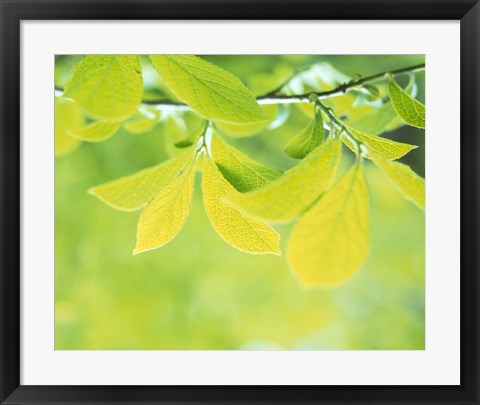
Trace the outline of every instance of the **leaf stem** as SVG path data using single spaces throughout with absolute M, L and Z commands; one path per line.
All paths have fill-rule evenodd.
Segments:
M 332 127 L 335 125 L 337 125 L 339 129 L 336 136 L 344 136 L 354 145 L 355 145 L 357 156 L 362 156 L 362 143 L 352 136 L 349 131 L 347 127 L 333 114 L 332 115 L 331 109 L 327 107 L 317 100 L 316 104 L 328 117 Z

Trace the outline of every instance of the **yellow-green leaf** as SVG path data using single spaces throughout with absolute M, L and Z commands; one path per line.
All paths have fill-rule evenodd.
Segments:
M 70 131 L 78 129 L 82 127 L 83 121 L 81 114 L 73 101 L 66 99 L 55 97 L 55 156 L 60 157 L 68 154 L 74 151 L 80 144 L 80 142 L 69 134 Z
M 236 123 L 246 123 L 250 122 L 268 120 L 269 118 L 262 110 L 258 104 L 253 93 L 235 76 L 221 68 L 196 56 L 190 55 L 152 55 L 150 58 L 155 68 L 160 74 L 170 90 L 181 100 L 186 103 L 201 115 L 208 119 Z
M 188 137 L 188 129 L 185 121 L 182 116 L 174 115 L 170 115 L 162 122 L 161 131 L 166 152 L 170 156 L 175 156 L 182 152 L 176 145 L 178 143 L 182 141 Z
M 268 120 L 245 123 L 237 124 L 239 123 L 224 122 L 216 121 L 215 124 L 216 128 L 223 134 L 227 135 L 234 138 L 240 138 L 249 137 L 259 133 L 267 129 L 275 119 L 277 113 L 279 109 L 278 105 L 273 104 L 271 105 L 266 105 L 260 106 L 263 111 L 269 118 Z
M 202 190 L 205 209 L 211 224 L 220 237 L 232 246 L 242 251 L 253 254 L 280 254 L 279 243 L 280 236 L 274 229 L 264 222 L 247 214 L 241 212 L 235 208 L 226 204 L 226 197 L 238 195 L 238 191 L 226 181 L 217 167 L 210 158 L 206 158 L 203 163 L 202 172 Z
M 425 128 L 425 106 L 420 102 L 412 97 L 397 84 L 395 80 L 391 79 L 389 85 L 389 96 L 393 106 L 397 112 L 408 125 L 420 128 Z
M 320 111 L 317 111 L 313 120 L 298 134 L 290 139 L 290 140 L 286 145 L 284 149 L 285 153 L 286 153 L 293 158 L 302 159 L 306 156 L 319 145 L 321 144 L 324 138 L 324 129 L 322 116 Z
M 193 158 L 193 151 L 187 150 L 175 158 L 166 161 L 160 164 L 140 171 L 134 174 L 117 179 L 94 187 L 89 190 L 89 193 L 97 197 L 106 204 L 123 211 L 135 211 L 145 206 L 163 187 L 172 182 L 185 167 Z
M 379 153 L 386 158 L 392 160 L 398 159 L 417 147 L 416 145 L 407 144 L 394 141 L 389 139 L 371 135 L 361 133 L 349 128 L 349 132 L 359 141 L 365 145 L 371 150 L 373 150 Z
M 76 130 L 70 130 L 69 133 L 71 136 L 80 140 L 90 142 L 100 142 L 105 140 L 109 138 L 117 132 L 121 125 L 119 122 L 109 121 L 97 121 L 86 125 Z
M 328 191 L 321 198 L 300 220 L 293 229 L 287 249 L 288 260 L 295 274 L 304 286 L 328 286 L 342 283 L 354 274 L 362 265 L 367 256 L 369 247 L 369 215 L 368 192 L 362 165 L 357 165 L 351 169 Z
M 297 165 L 273 181 L 260 188 L 244 194 L 240 194 L 230 200 L 232 204 L 258 217 L 274 222 L 285 222 L 294 219 L 306 210 L 331 184 L 334 178 L 340 158 L 341 148 L 341 142 L 337 139 L 330 139 L 318 147 Z
M 140 134 L 148 132 L 154 128 L 158 122 L 159 118 L 159 115 L 157 111 L 147 111 L 143 112 L 139 112 L 137 116 L 131 117 L 133 118 L 123 123 L 123 127 L 129 132 L 133 134 Z
M 267 167 L 253 160 L 236 149 L 228 145 L 216 134 L 214 134 L 211 143 L 211 148 L 214 161 L 227 181 L 239 191 L 244 192 L 250 191 L 258 188 L 268 183 L 282 175 L 280 171 Z
M 137 229 L 137 240 L 133 255 L 161 247 L 172 240 L 178 233 L 185 223 L 190 211 L 194 185 L 195 171 L 193 161 L 183 173 L 159 192 L 141 213 Z
M 208 121 L 204 121 L 198 128 L 189 135 L 183 139 L 178 142 L 174 143 L 175 147 L 182 149 L 188 147 L 189 147 L 197 143 L 200 137 L 206 132 L 208 125 Z
M 404 125 L 402 119 L 397 114 L 391 103 L 387 102 L 382 107 L 367 114 L 349 117 L 348 121 L 348 125 L 353 128 L 362 133 L 372 135 L 378 135 L 384 132 L 391 131 L 403 125 Z
M 410 167 L 401 163 L 388 160 L 376 153 L 369 151 L 369 154 L 371 158 L 383 171 L 389 179 L 399 190 L 405 197 L 415 203 L 419 208 L 424 209 L 425 205 L 425 180 L 410 169 Z
M 350 150 L 356 154 L 358 154 L 357 146 L 353 143 L 353 140 L 344 134 L 342 134 L 342 138 L 341 136 L 342 141 Z
M 137 56 L 101 55 L 87 55 L 75 68 L 71 78 L 65 87 L 65 97 L 73 99 L 91 116 L 98 119 L 115 120 L 122 120 L 133 114 L 141 100 L 142 94 L 142 78 L 140 64 Z

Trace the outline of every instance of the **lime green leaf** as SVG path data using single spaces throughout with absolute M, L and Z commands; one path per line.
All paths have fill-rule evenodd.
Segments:
M 157 111 L 151 111 L 149 110 L 144 113 L 139 111 L 138 115 L 135 116 L 131 119 L 123 123 L 123 127 L 129 132 L 133 134 L 139 134 L 146 133 L 150 131 L 155 127 L 159 120 L 159 115 Z
M 109 138 L 117 132 L 121 125 L 119 122 L 109 121 L 96 121 L 80 128 L 76 130 L 70 130 L 69 133 L 71 136 L 80 140 L 90 142 L 100 142 L 105 140 Z
M 176 156 L 182 151 L 176 145 L 177 143 L 181 142 L 188 137 L 188 129 L 185 121 L 182 116 L 178 115 L 169 115 L 162 123 L 161 129 L 162 133 L 163 140 L 166 152 L 170 156 Z
M 425 106 L 406 92 L 391 78 L 389 86 L 389 94 L 393 107 L 406 123 L 412 126 L 420 128 L 425 128 Z
M 74 151 L 80 144 L 78 140 L 70 136 L 69 132 L 73 130 L 74 131 L 82 127 L 83 123 L 82 115 L 76 106 L 74 102 L 66 99 L 55 97 L 55 156 L 59 157 L 64 156 Z
M 202 123 L 200 127 L 195 130 L 192 134 L 178 142 L 174 143 L 175 147 L 182 149 L 188 147 L 189 147 L 197 143 L 199 139 L 205 132 L 208 126 L 208 121 L 206 121 Z
M 185 223 L 190 211 L 193 193 L 195 173 L 193 161 L 183 173 L 159 192 L 141 213 L 137 229 L 137 240 L 133 255 L 161 247 L 172 240 L 178 233 Z
M 354 130 L 350 128 L 349 129 L 350 134 L 369 148 L 368 149 L 375 151 L 379 153 L 386 158 L 392 160 L 398 159 L 417 147 L 418 146 L 397 142 L 389 139 L 376 136 L 363 134 Z
M 254 94 L 235 76 L 219 67 L 193 55 L 153 55 L 149 57 L 171 91 L 181 100 L 186 103 L 205 118 L 226 122 L 241 123 L 268 120 L 269 118 L 262 110 L 256 101 Z
M 409 166 L 401 163 L 388 160 L 376 153 L 368 152 L 371 158 L 383 171 L 389 179 L 399 190 L 405 197 L 415 203 L 419 208 L 424 209 L 425 205 L 425 180 L 411 170 Z
M 232 204 L 258 217 L 275 222 L 287 222 L 302 214 L 330 185 L 334 178 L 340 158 L 341 148 L 341 142 L 337 139 L 330 139 L 318 147 L 296 166 L 286 172 L 282 176 L 260 188 L 244 194 L 240 194 L 230 200 Z
M 268 120 L 260 121 L 249 123 L 245 123 L 237 124 L 239 123 L 222 122 L 216 121 L 215 124 L 216 128 L 222 133 L 230 137 L 237 138 L 242 138 L 252 136 L 261 132 L 267 129 L 272 123 L 275 119 L 277 112 L 279 109 L 278 105 L 273 104 L 271 105 L 260 106 L 264 112 L 269 118 Z
M 139 134 L 146 133 L 153 129 L 157 123 L 156 119 L 145 117 L 140 117 L 136 119 L 124 122 L 123 127 L 129 132 L 133 134 Z
M 212 160 L 208 158 L 203 162 L 202 175 L 202 190 L 205 209 L 208 217 L 214 229 L 227 243 L 241 251 L 253 254 L 280 254 L 279 243 L 280 235 L 271 227 L 262 221 L 242 212 L 230 206 L 226 205 L 225 197 L 237 195 L 238 191 L 226 181 Z
M 289 140 L 283 151 L 291 157 L 298 159 L 302 159 L 323 142 L 324 136 L 324 131 L 323 120 L 320 112 L 319 111 L 315 114 L 315 118 L 298 134 Z
M 253 190 L 266 184 L 277 178 L 281 175 L 280 171 L 269 168 L 253 160 L 236 149 L 224 143 L 218 135 L 214 134 L 212 138 L 211 146 L 213 158 L 219 169 L 227 181 L 236 188 L 239 192 L 245 192 Z
M 342 133 L 342 138 L 341 136 L 342 141 L 350 150 L 356 154 L 358 154 L 358 151 L 356 146 L 351 139 L 343 134 Z
M 374 135 L 378 135 L 384 132 L 391 131 L 403 125 L 403 122 L 392 106 L 390 102 L 386 102 L 383 106 L 376 110 L 364 115 L 354 116 L 348 119 L 348 125 L 351 127 L 364 134 Z
M 174 158 L 166 161 L 160 164 L 140 171 L 134 174 L 117 179 L 94 187 L 89 190 L 89 193 L 97 197 L 106 204 L 123 211 L 134 211 L 139 209 L 146 205 L 154 196 L 161 189 L 174 180 L 182 169 L 193 159 L 193 151 L 189 150 Z
M 289 262 L 295 274 L 304 286 L 326 286 L 339 284 L 345 281 L 361 267 L 368 254 L 369 244 L 369 215 L 368 192 L 362 166 L 357 165 L 350 170 L 328 191 L 321 198 L 300 220 L 293 229 L 288 245 L 287 252 Z
M 98 55 L 87 55 L 75 68 L 71 78 L 65 87 L 65 97 L 75 100 L 88 114 L 97 119 L 116 120 L 122 120 L 134 113 L 142 98 L 142 77 L 138 56 Z
M 380 92 L 378 88 L 374 86 L 369 84 L 364 84 L 360 89 L 361 94 L 365 97 L 366 100 L 372 102 L 378 100 L 380 97 Z

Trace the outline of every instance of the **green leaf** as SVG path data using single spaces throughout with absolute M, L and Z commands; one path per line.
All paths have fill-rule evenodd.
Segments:
M 348 125 L 358 131 L 364 134 L 375 135 L 379 135 L 384 132 L 391 131 L 403 125 L 403 122 L 392 106 L 390 102 L 387 102 L 379 109 L 364 115 L 354 116 L 348 119 Z
M 205 132 L 208 126 L 208 121 L 205 121 L 197 129 L 188 136 L 180 141 L 175 143 L 174 146 L 181 149 L 189 147 L 196 144 L 199 139 Z
M 250 122 L 268 120 L 269 118 L 262 110 L 256 101 L 254 94 L 234 75 L 213 64 L 193 55 L 154 55 L 150 56 L 154 66 L 170 89 L 179 99 L 186 103 L 201 115 L 208 119 L 236 123 L 246 123 Z
M 220 237 L 229 244 L 239 250 L 247 253 L 256 254 L 280 254 L 279 242 L 280 236 L 274 229 L 264 222 L 247 214 L 241 212 L 235 208 L 226 204 L 226 197 L 234 196 L 239 194 L 222 175 L 213 161 L 209 157 L 203 162 L 202 173 L 202 190 L 205 209 L 211 224 Z
M 342 141 L 353 153 L 358 154 L 357 148 L 356 146 L 351 139 L 344 134 L 342 134 L 342 138 L 341 136 Z
M 193 151 L 189 150 L 184 152 L 175 158 L 166 161 L 160 164 L 140 171 L 134 174 L 117 179 L 94 187 L 89 190 L 89 193 L 97 197 L 106 204 L 123 211 L 135 211 L 145 206 L 158 192 L 161 189 L 174 180 L 178 175 L 193 158 Z
M 70 130 L 69 133 L 71 136 L 80 140 L 90 142 L 100 142 L 106 140 L 115 134 L 120 127 L 122 123 L 113 121 L 97 121 L 86 125 L 76 130 Z
M 275 180 L 258 189 L 237 196 L 231 199 L 232 204 L 258 217 L 274 222 L 288 222 L 301 214 L 330 186 L 335 176 L 341 153 L 341 142 L 337 139 L 330 139 L 318 147 L 296 166 L 286 172 Z
M 97 119 L 114 120 L 123 120 L 133 114 L 141 101 L 142 93 L 142 78 L 140 64 L 137 56 L 99 55 L 87 55 L 75 68 L 71 78 L 65 87 L 65 97 L 73 99 L 91 116 Z
M 236 188 L 239 192 L 245 192 L 253 190 L 265 185 L 281 175 L 280 171 L 267 167 L 253 160 L 236 149 L 224 143 L 218 135 L 214 133 L 211 143 L 211 147 L 213 158 L 219 169 L 227 181 Z
M 134 255 L 150 250 L 158 248 L 170 242 L 178 233 L 186 222 L 190 211 L 193 193 L 195 173 L 194 166 L 194 162 L 192 162 L 183 173 L 159 192 L 141 213 L 137 229 L 137 239 L 135 248 L 133 252 Z
M 320 111 L 317 111 L 313 120 L 298 134 L 290 139 L 290 140 L 286 145 L 284 149 L 285 153 L 289 155 L 291 158 L 302 159 L 323 142 L 324 136 L 324 129 L 322 116 Z
M 249 137 L 257 134 L 265 130 L 267 130 L 274 120 L 279 110 L 280 109 L 278 105 L 273 104 L 271 105 L 260 106 L 263 111 L 269 118 L 268 120 L 252 122 L 253 123 L 245 123 L 237 124 L 239 123 L 222 122 L 216 121 L 215 126 L 221 133 L 234 138 L 240 138 Z
M 58 157 L 67 155 L 77 149 L 80 144 L 80 142 L 69 134 L 72 130 L 74 131 L 82 127 L 83 123 L 83 118 L 75 103 L 67 99 L 56 97 L 55 100 L 55 156 Z
M 368 192 L 362 166 L 357 165 L 351 169 L 328 191 L 317 202 L 300 220 L 293 229 L 287 249 L 288 260 L 295 274 L 304 286 L 328 286 L 342 283 L 352 276 L 362 265 L 367 257 L 369 246 L 369 213 Z
M 179 115 L 174 114 L 166 117 L 162 124 L 161 128 L 163 140 L 166 152 L 170 156 L 177 156 L 182 150 L 175 145 L 181 142 L 188 137 L 188 130 L 187 126 L 183 117 Z
M 424 209 L 425 205 L 425 180 L 412 171 L 410 167 L 404 164 L 397 162 L 393 162 L 376 153 L 369 151 L 369 155 L 376 165 L 380 167 L 389 179 L 405 197 L 415 203 L 419 208 Z
M 413 149 L 417 148 L 417 146 L 398 142 L 389 139 L 376 136 L 372 135 L 363 134 L 352 129 L 348 127 L 351 135 L 368 147 L 368 149 L 372 150 L 379 153 L 383 156 L 388 159 L 393 160 L 397 159 L 405 155 Z
M 131 119 L 123 123 L 123 127 L 129 132 L 133 134 L 139 134 L 146 133 L 152 130 L 157 124 L 159 120 L 159 113 L 156 111 L 151 111 L 149 110 L 144 112 L 140 111 L 139 110 L 138 114 Z
M 406 123 L 412 126 L 420 128 L 425 128 L 425 106 L 406 92 L 391 78 L 389 86 L 389 94 L 393 107 Z
M 380 92 L 378 88 L 374 86 L 369 84 L 364 84 L 360 89 L 360 93 L 364 96 L 367 101 L 372 102 L 378 100 L 380 97 Z

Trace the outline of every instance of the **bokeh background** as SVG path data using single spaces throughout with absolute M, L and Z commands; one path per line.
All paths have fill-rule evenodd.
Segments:
M 127 213 L 114 210 L 87 193 L 90 187 L 159 163 L 168 158 L 167 135 L 161 125 L 148 133 L 135 135 L 121 130 L 107 141 L 95 144 L 85 142 L 72 154 L 55 160 L 55 350 L 261 350 L 268 349 L 331 350 L 424 350 L 424 246 L 424 214 L 404 198 L 372 164 L 366 163 L 371 202 L 371 248 L 369 258 L 361 269 L 344 285 L 326 289 L 302 289 L 287 265 L 285 256 L 254 256 L 240 252 L 226 244 L 211 228 L 203 208 L 199 179 L 197 179 L 192 210 L 184 228 L 174 240 L 160 249 L 132 256 L 139 213 Z M 237 75 L 259 95 L 275 87 L 274 72 L 291 71 L 318 62 L 330 62 L 336 69 L 353 77 L 359 74 L 363 76 L 424 62 L 423 55 L 256 56 L 205 56 L 205 58 Z M 280 127 L 246 139 L 229 139 L 229 142 L 259 161 L 281 169 L 292 167 L 297 162 L 282 153 L 283 145 L 307 123 L 308 119 L 298 108 L 292 108 L 288 121 Z M 390 138 L 420 146 L 402 160 L 424 176 L 424 131 L 405 126 L 386 135 Z M 62 88 L 81 56 L 60 56 L 56 58 L 55 76 L 56 86 Z M 145 57 L 143 63 L 146 99 L 165 96 L 148 61 Z M 424 103 L 424 72 L 417 73 L 418 99 Z M 286 245 L 291 225 L 276 226 L 282 236 L 282 251 Z M 352 155 L 345 149 L 343 161 L 346 165 Z

